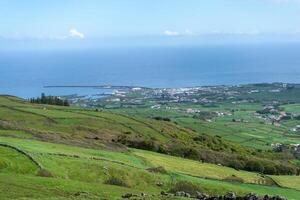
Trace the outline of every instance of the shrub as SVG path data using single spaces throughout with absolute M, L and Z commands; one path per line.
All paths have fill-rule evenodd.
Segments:
M 107 181 L 106 179 L 105 184 L 112 185 L 114 185 L 124 187 L 129 187 L 129 184 L 124 180 L 118 177 L 112 176 L 114 177 L 110 177 Z
M 245 165 L 246 164 L 242 161 L 237 159 L 234 159 L 230 161 L 228 165 L 228 167 L 231 167 L 237 170 L 244 169 Z
M 266 163 L 264 166 L 264 173 L 267 174 L 273 175 L 271 174 L 277 174 L 277 170 L 275 165 L 271 163 Z
M 193 183 L 185 181 L 181 181 L 179 182 L 178 182 L 171 188 L 169 192 L 173 193 L 180 192 L 184 192 L 188 193 L 192 195 L 197 195 L 198 192 L 203 192 L 203 189 L 202 189 L 198 186 Z
M 53 177 L 52 173 L 49 171 L 45 169 L 41 169 L 37 172 L 37 176 L 44 177 Z
M 132 148 L 134 148 L 146 150 L 158 152 L 160 152 L 160 146 L 158 142 L 157 141 L 149 140 L 151 139 L 145 140 L 139 140 L 141 139 L 132 140 L 128 138 L 126 136 L 124 137 L 118 137 L 118 142 Z
M 200 135 L 198 136 L 193 138 L 194 141 L 203 142 L 209 141 L 211 139 L 206 135 Z
M 159 117 L 153 117 L 153 119 L 160 121 L 165 121 L 169 122 L 172 120 L 169 118 L 163 117 L 157 116 Z
M 251 160 L 247 162 L 245 168 L 246 170 L 250 171 L 254 171 L 262 173 L 264 172 L 264 167 L 262 163 L 260 161 L 256 160 Z
M 293 175 L 297 174 L 297 170 L 298 172 L 297 168 L 286 163 L 284 164 L 280 164 L 277 166 L 277 170 L 278 174 L 283 175 L 283 174 L 286 175 Z
M 240 183 L 244 183 L 244 180 L 242 178 L 238 177 L 237 177 L 234 175 L 227 177 L 224 179 L 222 180 L 226 181 Z
M 158 167 L 149 168 L 146 170 L 153 173 L 157 173 L 166 174 L 167 172 L 167 171 L 164 167 L 160 166 Z

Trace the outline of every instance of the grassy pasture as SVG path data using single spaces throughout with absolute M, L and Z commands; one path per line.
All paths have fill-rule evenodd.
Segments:
M 97 199 L 101 198 L 118 199 L 125 193 L 134 193 L 138 194 L 142 192 L 149 194 L 159 194 L 161 190 L 167 191 L 176 181 L 187 181 L 195 183 L 209 193 L 216 194 L 223 194 L 229 191 L 235 191 L 241 194 L 254 191 L 260 194 L 278 194 L 286 196 L 290 199 L 295 199 L 300 193 L 295 190 L 263 185 L 264 181 L 260 181 L 261 177 L 254 173 L 243 172 L 224 167 L 192 161 L 145 151 L 131 149 L 133 150 L 125 152 L 115 152 L 83 148 L 66 145 L 22 139 L 5 137 L 0 137 L 0 142 L 13 145 L 27 152 L 46 169 L 52 173 L 53 177 L 40 177 L 36 175 L 36 167 L 20 155 L 14 155 L 10 149 L 1 149 L 1 164 L 4 159 L 6 163 L 28 163 L 20 168 L 20 166 L 15 164 L 13 168 L 4 168 L 4 170 L 0 170 L 0 199 L 23 199 L 27 197 L 31 199 L 48 199 L 51 195 L 52 199 L 81 199 L 74 195 L 79 192 L 85 192 L 89 194 L 89 199 Z M 257 184 L 233 183 L 222 180 L 225 176 L 233 174 L 239 176 L 250 182 L 253 181 Z M 119 177 L 127 183 L 129 187 L 122 187 L 105 184 L 105 181 L 111 177 Z M 146 169 L 155 166 L 164 166 L 167 170 L 167 174 L 157 174 L 148 172 Z M 162 199 L 160 196 L 156 196 L 150 199 Z M 158 182 L 163 183 L 163 186 L 156 186 Z M 206 179 L 208 178 L 213 178 L 217 180 Z
M 279 185 L 284 187 L 296 189 L 296 190 L 300 191 L 300 177 L 298 176 L 272 176 L 272 177 Z
M 284 105 L 280 107 L 283 108 L 286 112 L 293 113 L 300 113 L 300 104 L 286 104 L 288 105 Z
M 264 178 L 257 174 L 244 171 L 238 171 L 234 169 L 230 168 L 206 163 L 202 163 L 186 159 L 174 157 L 156 153 L 138 150 L 135 150 L 134 153 L 139 156 L 143 158 L 152 165 L 157 167 L 162 166 L 168 170 L 184 174 L 200 177 L 215 179 L 219 180 L 223 180 L 229 177 L 237 177 L 243 179 L 247 183 L 254 183 L 259 184 L 265 182 Z
M 6 147 L 0 146 L 0 156 L 1 154 L 0 161 L 0 172 L 3 173 L 8 173 L 27 174 L 34 174 L 39 169 L 38 166 L 29 159 L 29 158 L 13 149 Z

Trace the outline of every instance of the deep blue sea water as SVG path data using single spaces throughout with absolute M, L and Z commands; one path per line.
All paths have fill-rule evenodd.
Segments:
M 46 85 L 100 85 L 104 84 L 117 85 L 158 87 L 176 87 L 208 85 L 254 83 L 259 82 L 287 82 L 300 83 L 300 45 L 292 44 L 261 44 L 259 45 L 234 45 L 191 47 L 177 47 L 119 48 L 84 50 L 63 50 L 51 51 L 41 50 L 0 52 L 0 94 L 8 94 L 20 96 L 26 98 L 38 95 L 42 92 L 54 95 L 77 94 L 93 94 L 104 92 L 91 88 L 57 88 L 47 89 L 42 87 Z

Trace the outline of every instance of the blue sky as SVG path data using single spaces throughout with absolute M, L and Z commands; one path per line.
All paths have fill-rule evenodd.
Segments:
M 1 41 L 10 40 L 56 40 L 61 41 L 73 39 L 80 40 L 103 40 L 111 38 L 133 38 L 156 37 L 178 37 L 190 39 L 213 35 L 225 35 L 233 37 L 239 37 L 243 36 L 254 37 L 268 36 L 286 38 L 294 37 L 300 35 L 300 0 L 25 0 L 0 0 L 0 37 Z

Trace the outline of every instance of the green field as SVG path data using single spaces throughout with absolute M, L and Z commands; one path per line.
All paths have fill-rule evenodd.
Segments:
M 170 104 L 167 106 L 180 108 L 176 111 L 172 110 L 167 110 L 163 108 L 157 110 L 149 108 L 138 108 L 114 109 L 116 112 L 129 114 L 135 116 L 140 116 L 145 118 L 149 118 L 157 116 L 162 116 L 170 118 L 173 121 L 184 127 L 192 129 L 202 134 L 217 135 L 229 141 L 235 142 L 247 147 L 253 147 L 257 149 L 272 149 L 271 144 L 279 143 L 290 144 L 296 144 L 300 143 L 300 136 L 290 133 L 290 129 L 300 124 L 299 120 L 287 120 L 281 122 L 280 126 L 275 126 L 270 123 L 266 123 L 261 119 L 256 116 L 256 111 L 262 109 L 262 104 L 250 103 L 235 105 L 231 104 L 224 102 L 226 103 L 211 107 L 204 107 L 200 105 L 186 104 Z M 188 114 L 185 112 L 188 108 L 197 109 L 206 112 L 213 112 L 217 111 L 222 112 L 231 112 L 232 109 L 236 110 L 233 115 L 216 117 L 210 122 L 200 119 L 193 118 L 193 114 Z M 291 113 L 300 113 L 300 108 L 299 104 L 292 104 L 280 107 L 285 111 Z M 245 122 L 233 122 L 232 119 L 243 119 Z

